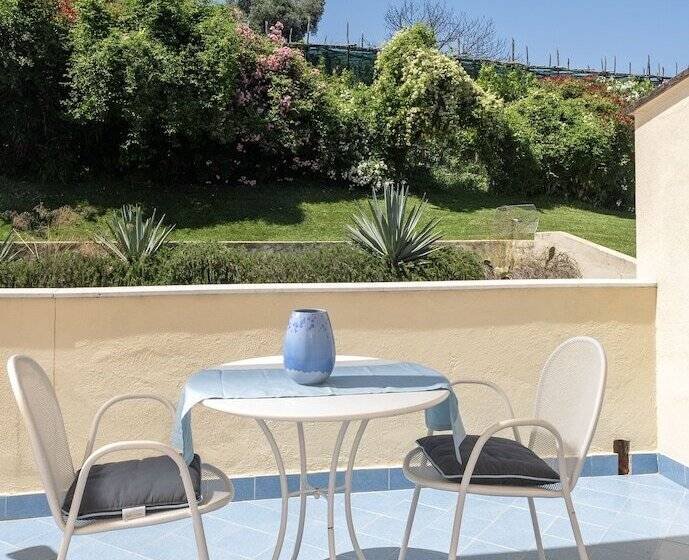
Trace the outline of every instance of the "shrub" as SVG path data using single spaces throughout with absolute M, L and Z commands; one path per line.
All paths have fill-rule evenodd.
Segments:
M 652 91 L 654 87 L 652 83 L 649 79 L 633 77 L 622 79 L 600 76 L 596 81 L 604 86 L 607 92 L 623 100 L 624 103 L 632 103 L 637 101 Z
M 455 280 L 484 279 L 484 274 L 481 265 L 473 253 L 450 248 L 443 248 L 433 253 L 425 266 L 409 271 L 393 271 L 377 258 L 346 244 L 337 244 L 330 247 L 277 252 L 267 251 L 249 251 L 224 245 L 199 243 L 181 245 L 169 251 L 161 260 L 156 275 L 161 284 L 238 283 L 380 282 L 403 280 Z
M 548 279 L 581 278 L 581 272 L 575 259 L 566 253 L 559 251 L 552 247 L 545 250 L 540 254 L 532 254 L 517 261 L 511 271 L 511 278 L 516 279 Z
M 372 200 L 368 200 L 368 210 L 360 209 L 359 213 L 353 216 L 353 224 L 347 226 L 348 235 L 353 243 L 366 252 L 378 258 L 387 266 L 397 271 L 409 266 L 413 267 L 425 264 L 428 258 L 438 247 L 436 243 L 442 236 L 437 230 L 439 220 L 435 219 L 424 224 L 420 223 L 426 204 L 425 200 L 406 209 L 409 200 L 408 188 L 385 185 L 383 192 L 383 200 L 378 200 L 374 189 Z
M 352 86 L 346 76 L 330 78 L 308 63 L 301 52 L 285 45 L 282 24 L 272 27 L 267 41 L 244 27 L 241 32 L 246 49 L 246 62 L 243 58 L 237 94 L 237 116 L 244 130 L 236 147 L 241 154 L 252 154 L 255 169 L 265 169 L 267 160 L 281 174 L 296 172 L 336 176 L 349 169 L 359 156 L 370 134 L 360 110 L 361 87 Z M 264 45 L 257 53 L 250 51 Z
M 109 253 L 125 263 L 132 265 L 140 264 L 154 255 L 159 251 L 176 226 L 164 226 L 165 214 L 157 222 L 155 209 L 149 218 L 144 219 L 143 209 L 137 205 L 124 205 L 119 212 L 106 223 L 111 238 L 107 238 L 100 234 L 94 235 L 94 240 Z
M 409 279 L 414 280 L 477 280 L 485 278 L 485 272 L 482 265 L 479 261 L 474 253 L 468 251 L 445 246 L 432 254 L 425 266 L 414 268 L 409 271 Z
M 0 169 L 10 177 L 39 173 L 46 179 L 66 179 L 79 174 L 128 174 L 152 179 L 216 183 L 238 182 L 250 185 L 263 176 L 282 177 L 297 173 L 345 180 L 360 186 L 402 183 L 438 168 L 485 177 L 491 189 L 513 194 L 558 196 L 602 206 L 633 209 L 633 133 L 625 105 L 651 89 L 648 80 L 577 80 L 569 78 L 538 80 L 526 71 L 484 66 L 475 83 L 455 60 L 438 51 L 432 30 L 420 24 L 395 34 L 378 55 L 373 85 L 357 84 L 348 71 L 331 77 L 306 61 L 301 50 L 286 46 L 283 23 L 275 22 L 267 36 L 244 23 L 246 16 L 238 8 L 210 0 L 0 0 Z M 322 8 L 322 0 L 240 2 L 249 14 L 265 7 L 278 16 Z M 32 227 L 36 217 L 29 213 L 10 217 L 21 227 Z
M 271 27 L 268 37 L 251 30 L 231 7 L 204 0 L 171 0 L 164 2 L 137 0 L 113 3 L 106 0 L 78 0 L 79 15 L 71 34 L 74 46 L 70 64 L 71 97 L 70 113 L 78 122 L 97 127 L 119 165 L 126 170 L 142 170 L 151 176 L 158 173 L 213 182 L 260 174 L 300 172 L 333 173 L 351 166 L 351 135 L 358 136 L 358 113 L 349 107 L 348 81 L 326 76 L 306 62 L 301 51 L 286 46 L 281 23 Z
M 61 178 L 74 162 L 72 139 L 73 133 L 62 107 L 68 92 L 65 82 L 65 75 L 69 50 L 67 37 L 70 12 L 59 9 L 66 4 L 57 0 L 0 0 L 0 168 L 5 174 L 20 175 L 40 175 Z
M 605 87 L 594 82 L 567 78 L 542 80 L 537 88 L 524 97 L 506 106 L 503 151 L 505 159 L 510 155 L 504 152 L 505 146 L 514 148 L 512 162 L 506 162 L 505 169 L 516 168 L 517 172 L 506 174 L 505 180 L 496 182 L 495 188 L 529 194 L 546 194 L 583 201 L 600 206 L 619 207 L 626 210 L 633 209 L 633 134 L 629 119 L 624 113 L 624 101 L 607 91 Z
M 7 288 L 49 288 L 72 287 L 123 286 L 141 283 L 141 278 L 131 276 L 125 264 L 116 259 L 108 256 L 87 256 L 74 251 L 63 251 L 42 255 L 40 260 L 24 258 L 0 263 L 0 287 Z
M 223 245 L 199 243 L 180 245 L 174 248 L 168 248 L 160 255 L 157 270 L 157 276 L 161 284 L 179 285 L 196 284 L 228 284 L 241 282 L 242 273 L 248 266 L 248 252 L 230 249 Z
M 147 262 L 146 267 L 129 267 L 117 258 L 107 255 L 88 255 L 73 251 L 64 251 L 42 255 L 40 260 L 24 258 L 9 262 L 0 262 L 0 287 L 28 288 L 98 286 L 215 284 L 226 283 L 380 282 L 402 280 L 450 280 L 481 279 L 485 276 L 474 254 L 446 247 L 434 253 L 426 266 L 407 273 L 395 273 L 374 257 L 347 245 L 335 245 L 331 247 L 280 252 L 261 251 L 251 252 L 243 249 L 214 244 L 199 243 L 169 247 Z
M 75 207 L 65 205 L 52 209 L 48 208 L 41 202 L 30 210 L 19 212 L 15 210 L 7 210 L 0 213 L 0 217 L 10 223 L 15 230 L 20 231 L 31 231 L 39 235 L 44 234 L 49 231 L 51 227 L 59 227 L 73 224 L 82 218 L 87 219 L 93 215 L 96 209 L 91 206 L 82 204 Z
M 376 75 L 371 90 L 369 109 L 375 115 L 376 131 L 376 149 L 396 177 L 406 177 L 415 169 L 429 168 L 440 161 L 445 154 L 456 151 L 463 138 L 456 132 L 472 122 L 483 92 L 474 83 L 457 62 L 437 49 L 435 37 L 431 29 L 423 25 L 415 25 L 396 34 L 384 47 L 379 54 L 375 64 Z
M 251 252 L 243 249 L 211 244 L 190 244 L 171 249 L 168 258 L 162 260 L 158 273 L 161 283 L 171 284 L 224 283 L 285 283 L 338 282 L 374 282 L 395 280 L 396 276 L 377 259 L 345 245 L 339 245 L 326 248 L 276 252 L 268 251 Z
M 486 64 L 481 66 L 477 80 L 477 84 L 487 91 L 508 102 L 523 98 L 529 94 L 533 89 L 537 87 L 537 79 L 533 73 L 517 67 L 513 68 L 497 67 L 494 65 Z
M 209 77 L 207 63 L 215 49 L 221 48 L 227 57 L 222 67 L 211 69 L 224 72 L 224 77 L 231 80 L 235 55 L 232 46 L 232 32 L 221 46 L 206 40 L 209 34 L 232 31 L 231 27 L 220 28 L 216 21 L 208 21 L 214 11 L 206 1 L 192 0 L 110 2 L 106 0 L 80 0 L 75 4 L 79 14 L 71 32 L 72 48 L 69 73 L 71 90 L 70 113 L 75 120 L 100 130 L 107 148 L 121 165 L 130 167 L 153 166 L 165 159 L 174 165 L 176 160 L 170 157 L 184 148 L 199 149 L 194 145 L 204 125 L 204 103 L 209 98 L 201 96 L 204 89 L 204 79 Z
M 495 267 L 491 261 L 484 261 L 486 268 L 486 277 L 493 279 L 556 279 L 581 278 L 581 273 L 575 259 L 566 253 L 558 251 L 553 246 L 537 254 L 530 251 L 522 253 L 507 266 L 503 267 Z

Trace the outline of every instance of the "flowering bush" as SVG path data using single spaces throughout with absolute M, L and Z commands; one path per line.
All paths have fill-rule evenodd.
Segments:
M 438 51 L 432 30 L 418 24 L 395 35 L 379 53 L 372 85 L 358 83 L 346 72 L 331 76 L 306 61 L 301 50 L 286 45 L 283 25 L 277 21 L 266 33 L 253 31 L 237 8 L 209 0 L 0 0 L 0 171 L 9 175 L 40 172 L 54 180 L 84 172 L 108 174 L 136 174 L 145 178 L 253 185 L 265 175 L 288 179 L 298 173 L 345 180 L 362 187 L 414 181 L 417 174 L 435 170 L 481 175 L 494 191 L 544 193 L 625 209 L 633 208 L 633 149 L 631 120 L 625 106 L 651 88 L 647 81 L 578 80 L 560 77 L 542 80 L 516 69 L 505 72 L 486 66 L 475 83 L 456 61 Z
M 281 23 L 270 28 L 267 41 L 240 24 L 240 70 L 236 93 L 236 116 L 242 124 L 238 148 L 242 151 L 261 155 L 256 164 L 264 165 L 267 155 L 273 165 L 288 171 L 327 174 L 338 174 L 351 164 L 351 153 L 358 141 L 346 132 L 358 126 L 359 112 L 346 106 L 350 97 L 348 84 L 337 78 L 330 79 L 308 63 L 301 52 L 286 46 Z
M 371 111 L 375 114 L 376 130 L 376 150 L 394 173 L 402 177 L 419 168 L 427 168 L 438 163 L 446 152 L 453 150 L 453 145 L 462 138 L 456 132 L 471 123 L 480 104 L 481 92 L 458 63 L 438 50 L 433 32 L 427 26 L 417 25 L 396 34 L 384 47 L 377 58 L 375 67 L 376 75 L 371 90 Z
M 240 14 L 231 8 L 201 0 L 172 0 L 162 3 L 137 0 L 115 4 L 106 0 L 77 0 L 78 17 L 71 32 L 74 47 L 70 66 L 71 90 L 70 113 L 76 121 L 98 127 L 108 141 L 116 140 L 114 157 L 125 169 L 147 169 L 214 182 L 244 177 L 246 182 L 260 175 L 296 172 L 335 173 L 351 165 L 351 151 L 345 143 L 347 127 L 358 127 L 358 113 L 339 114 L 346 104 L 338 98 L 347 89 L 340 79 L 330 79 L 305 61 L 302 53 L 285 45 L 282 23 L 272 25 L 267 36 L 255 32 L 240 20 Z
M 598 77 L 597 82 L 603 85 L 608 93 L 615 95 L 622 99 L 627 103 L 632 103 L 651 92 L 653 85 L 648 79 L 642 79 L 631 77 L 624 79 L 618 79 L 610 77 Z
M 521 184 L 506 182 L 502 187 L 529 193 L 545 193 L 584 201 L 597 205 L 611 206 L 628 210 L 633 209 L 633 134 L 629 117 L 624 111 L 625 101 L 594 80 L 578 80 L 571 78 L 554 78 L 539 81 L 539 87 L 532 90 L 524 97 L 506 106 L 505 113 L 512 142 L 521 148 L 515 155 L 527 173 L 515 176 L 520 178 Z
M 499 69 L 494 65 L 490 64 L 486 64 L 481 66 L 477 80 L 478 84 L 487 91 L 491 92 L 505 101 L 514 101 L 526 96 L 531 91 L 537 87 L 537 79 L 533 73 L 518 67 L 504 69 Z

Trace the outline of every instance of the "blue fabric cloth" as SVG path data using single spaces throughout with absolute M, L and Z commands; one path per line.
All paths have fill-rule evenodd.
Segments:
M 174 447 L 183 451 L 186 462 L 191 462 L 194 454 L 191 426 L 191 409 L 205 399 L 243 399 L 323 396 L 422 391 L 445 389 L 450 392 L 448 399 L 426 411 L 426 425 L 434 431 L 452 431 L 459 462 L 459 445 L 466 435 L 459 411 L 459 403 L 446 377 L 436 371 L 418 364 L 407 362 L 385 362 L 359 363 L 355 361 L 336 365 L 332 374 L 323 384 L 315 386 L 300 385 L 287 376 L 282 368 L 259 366 L 229 366 L 225 368 L 203 370 L 191 376 L 187 381 L 181 393 L 177 408 L 177 419 L 171 440 Z

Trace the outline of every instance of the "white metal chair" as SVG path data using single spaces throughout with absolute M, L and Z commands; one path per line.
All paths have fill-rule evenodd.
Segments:
M 122 395 L 112 398 L 101 407 L 93 419 L 83 463 L 78 478 L 68 515 L 63 514 L 62 507 L 66 494 L 77 478 L 67 439 L 63 418 L 54 389 L 47 375 L 37 362 L 26 356 L 14 355 L 8 361 L 7 366 L 11 387 L 27 427 L 33 451 L 52 515 L 64 534 L 57 559 L 65 560 L 72 536 L 158 524 L 191 517 L 193 524 L 199 560 L 209 560 L 201 515 L 219 508 L 230 502 L 234 494 L 232 483 L 221 471 L 210 465 L 203 464 L 202 498 L 198 502 L 188 467 L 180 453 L 170 446 L 156 441 L 139 440 L 111 443 L 92 451 L 103 414 L 113 405 L 126 400 L 152 400 L 164 404 L 175 419 L 175 408 L 171 402 L 155 395 L 141 394 Z M 85 521 L 78 518 L 88 476 L 92 467 L 104 456 L 126 450 L 147 450 L 168 456 L 177 465 L 189 507 L 149 512 L 142 516 L 127 520 L 120 517 L 111 517 Z
M 404 475 L 416 485 L 398 560 L 405 560 L 421 488 L 430 488 L 458 492 L 448 559 L 455 560 L 457 552 L 465 500 L 467 493 L 496 496 L 527 497 L 539 558 L 546 560 L 534 502 L 534 498 L 564 498 L 580 560 L 588 559 L 571 496 L 581 471 L 599 418 L 605 388 L 607 367 L 605 352 L 599 342 L 590 337 L 575 337 L 564 342 L 551 354 L 542 371 L 537 393 L 533 417 L 516 419 L 509 398 L 499 387 L 490 382 L 470 379 L 454 382 L 453 386 L 468 384 L 482 385 L 495 391 L 506 405 L 510 418 L 493 424 L 481 434 L 466 464 L 461 482 L 453 482 L 445 478 L 431 465 L 420 448 L 413 449 L 405 458 L 403 467 Z M 560 483 L 556 485 L 532 487 L 473 484 L 470 481 L 482 449 L 491 436 L 503 430 L 512 429 L 515 440 L 521 443 L 519 430 L 522 426 L 531 428 L 527 446 L 550 464 L 560 474 Z

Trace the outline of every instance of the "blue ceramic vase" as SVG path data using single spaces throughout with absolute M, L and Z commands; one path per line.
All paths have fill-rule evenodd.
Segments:
M 301 309 L 292 311 L 284 338 L 283 357 L 285 371 L 295 382 L 305 385 L 316 385 L 322 383 L 329 377 L 333 370 L 335 362 L 335 344 L 331 325 L 328 314 L 325 310 L 313 309 Z

